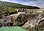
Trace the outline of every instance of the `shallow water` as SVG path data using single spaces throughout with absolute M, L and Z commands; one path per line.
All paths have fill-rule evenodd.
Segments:
M 25 31 L 27 30 L 20 28 L 22 27 L 16 26 L 14 27 L 2 27 L 1 26 L 0 31 Z

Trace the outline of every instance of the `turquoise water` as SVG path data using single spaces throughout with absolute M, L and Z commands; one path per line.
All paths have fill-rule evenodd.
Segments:
M 1 26 L 0 31 L 26 31 L 26 30 L 21 28 L 21 27 L 16 26 L 14 27 L 2 27 Z

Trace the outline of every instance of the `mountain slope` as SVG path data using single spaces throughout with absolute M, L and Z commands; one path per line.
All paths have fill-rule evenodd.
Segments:
M 15 3 L 5 2 L 0 1 L 0 6 L 7 7 L 19 8 L 23 8 L 34 9 L 39 9 L 39 7 L 33 6 L 28 6 Z

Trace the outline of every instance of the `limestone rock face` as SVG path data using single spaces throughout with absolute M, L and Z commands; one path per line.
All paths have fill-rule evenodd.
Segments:
M 13 19 L 12 17 L 14 25 L 18 25 L 24 27 L 28 26 L 28 25 L 32 27 L 32 25 L 34 26 L 35 25 L 36 21 L 34 20 L 36 20 L 38 16 L 39 15 L 35 14 L 23 13 L 25 14 L 20 14 L 17 18 L 16 20 L 14 16 Z M 33 24 L 34 24 L 34 25 L 33 25 Z
M 19 12 L 20 13 L 13 14 L 8 16 L 4 16 L 3 19 L 0 19 L 0 23 L 4 26 L 4 25 L 7 25 L 7 23 L 11 24 L 11 23 L 13 23 L 13 25 L 19 25 L 21 23 L 22 24 L 21 22 L 20 22 L 21 20 L 19 22 L 17 21 L 16 20 L 19 18 L 20 19 L 21 16 L 20 16 L 20 14 L 24 14 L 25 12 Z M 19 23 L 17 24 L 17 23 Z M 20 16 L 20 17 L 19 16 Z M 23 19 L 24 19 L 24 18 Z
M 44 31 L 44 14 L 39 14 L 38 16 L 36 15 L 33 19 L 32 16 L 29 18 L 32 18 L 27 20 L 27 21 L 22 27 L 30 31 Z M 35 19 L 34 20 L 34 18 L 35 18 Z
M 21 20 L 18 19 L 22 19 L 22 14 L 25 14 L 25 12 L 20 12 L 16 14 L 13 14 L 9 16 L 11 17 L 11 22 L 14 23 L 13 25 L 19 25 L 19 24 L 22 24 L 23 22 L 22 23 L 20 22 Z M 23 18 L 24 19 L 24 18 Z M 23 21 L 24 21 L 24 20 Z

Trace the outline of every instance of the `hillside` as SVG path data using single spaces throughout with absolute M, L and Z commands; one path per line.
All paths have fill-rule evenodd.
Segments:
M 34 9 L 39 9 L 39 7 L 33 6 L 28 6 L 15 3 L 6 2 L 0 1 L 0 6 L 4 7 L 8 7 L 19 8 L 23 8 Z

